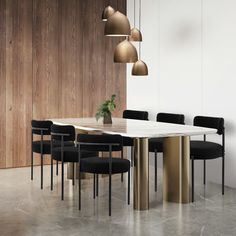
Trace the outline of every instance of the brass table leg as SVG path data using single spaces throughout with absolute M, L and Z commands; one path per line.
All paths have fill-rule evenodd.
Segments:
M 134 180 L 133 196 L 134 208 L 136 210 L 148 210 L 149 208 L 149 158 L 148 153 L 148 139 L 146 138 L 137 138 L 135 139 L 134 148 L 134 174 L 133 172 Z
M 168 137 L 164 139 L 163 150 L 163 200 L 171 202 L 182 203 L 190 203 L 190 194 L 189 173 L 190 151 L 190 140 L 189 136 L 183 136 L 181 137 Z

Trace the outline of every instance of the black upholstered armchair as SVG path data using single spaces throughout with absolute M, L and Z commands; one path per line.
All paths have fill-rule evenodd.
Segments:
M 51 148 L 52 152 L 51 157 L 51 190 L 53 190 L 53 160 L 55 160 L 61 162 L 61 200 L 64 200 L 64 163 L 69 163 L 67 162 L 73 163 L 73 176 L 72 180 L 74 185 L 75 181 L 74 164 L 78 162 L 79 162 L 79 153 L 78 149 L 75 144 L 75 129 L 73 126 L 67 125 L 66 126 L 56 125 L 53 124 L 51 127 Z M 87 158 L 96 156 L 97 154 L 96 152 L 92 152 L 82 151 L 80 154 L 81 158 Z M 72 143 L 74 145 L 68 145 L 68 143 Z
M 221 136 L 222 136 L 222 140 L 221 144 L 209 141 L 206 140 L 206 135 L 204 135 L 203 140 L 192 140 L 190 143 L 190 153 L 192 165 L 192 201 L 194 201 L 194 161 L 197 160 L 202 160 L 203 162 L 203 180 L 204 186 L 206 183 L 206 160 L 210 160 L 218 158 L 222 158 L 222 194 L 224 194 L 224 186 L 225 164 L 225 135 L 224 120 L 223 118 L 213 117 L 200 116 L 196 116 L 194 119 L 194 126 L 197 126 L 217 129 L 217 134 Z
M 45 136 L 50 135 L 52 122 L 44 120 L 45 121 L 36 120 L 32 120 L 31 123 L 31 148 L 31 180 L 33 180 L 33 172 L 34 158 L 33 153 L 37 153 L 40 154 L 41 174 L 41 189 L 43 189 L 43 167 L 44 155 L 47 154 L 51 154 L 51 144 L 50 140 L 46 140 L 45 137 Z M 40 139 L 36 141 L 34 141 L 34 135 L 40 136 Z
M 122 153 L 123 149 L 122 142 L 122 136 L 118 135 L 96 135 L 82 134 L 78 134 L 77 142 L 79 151 L 79 160 L 80 164 L 79 179 L 79 211 L 81 208 L 81 173 L 84 172 L 91 173 L 95 175 L 104 174 L 109 174 L 109 217 L 111 214 L 111 199 L 112 177 L 113 174 L 119 174 L 128 172 L 128 204 L 130 204 L 130 161 L 126 159 L 118 158 L 120 157 L 112 158 L 112 151 L 119 151 Z M 105 152 L 109 152 L 109 157 L 103 158 L 99 157 L 98 155 L 92 158 L 81 159 L 81 154 L 84 150 L 88 151 Z

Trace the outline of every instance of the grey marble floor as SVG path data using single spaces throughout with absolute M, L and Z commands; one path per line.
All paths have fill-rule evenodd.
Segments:
M 30 181 L 30 168 L 24 168 L 0 170 L 0 235 L 28 236 L 35 235 L 49 236 L 54 235 L 58 236 L 81 235 L 97 236 L 114 235 L 146 235 L 144 236 L 153 235 L 165 236 L 180 235 L 197 235 L 207 236 L 226 235 L 236 235 L 236 190 L 227 188 L 223 197 L 220 192 L 221 190 L 220 185 L 208 183 L 205 188 L 200 184 L 196 184 L 196 202 L 192 204 L 180 205 L 172 203 L 163 203 L 162 198 L 161 185 L 162 179 L 160 170 L 159 175 L 158 191 L 156 194 L 153 189 L 153 176 L 152 167 L 150 170 L 150 210 L 141 212 L 133 211 L 132 204 L 129 207 L 126 202 L 127 184 L 120 182 L 120 176 L 113 176 L 112 207 L 112 216 L 108 217 L 108 191 L 107 178 L 100 179 L 100 187 L 99 198 L 93 201 L 92 194 L 92 180 L 84 180 L 82 188 L 82 210 L 78 212 L 78 185 L 73 187 L 70 180 L 65 180 L 65 199 L 63 203 L 60 199 L 60 177 L 55 176 L 54 191 L 50 192 L 50 168 L 46 165 L 44 174 L 45 186 L 44 190 L 40 190 L 39 186 L 40 174 L 39 166 L 35 168 L 35 177 L 34 181 Z

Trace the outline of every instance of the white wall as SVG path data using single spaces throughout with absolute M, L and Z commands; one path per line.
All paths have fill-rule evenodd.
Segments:
M 142 31 L 143 35 L 142 52 L 142 58 L 148 65 L 149 69 L 149 73 L 148 77 L 135 77 L 131 76 L 131 65 L 127 65 L 127 106 L 131 109 L 142 109 L 147 110 L 150 114 L 150 119 L 155 120 L 156 113 L 161 111 L 166 112 L 176 112 L 185 114 L 187 124 L 191 124 L 194 116 L 199 115 L 221 116 L 225 118 L 226 126 L 226 185 L 236 187 L 236 67 L 236 0 L 142 0 Z M 207 165 L 207 177 L 208 181 L 221 182 L 221 164 L 220 160 L 209 161 Z M 133 24 L 133 0 L 128 0 L 127 6 L 128 12 L 128 16 Z M 198 167 L 198 176 L 202 178 L 202 171 Z M 218 137 L 209 137 L 211 140 L 220 141 Z

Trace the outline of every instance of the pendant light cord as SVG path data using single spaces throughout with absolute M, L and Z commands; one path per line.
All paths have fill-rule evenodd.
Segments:
M 140 32 L 142 32 L 141 29 L 141 0 L 139 0 L 139 28 Z M 141 59 L 141 42 L 139 42 L 139 59 Z
M 136 25 L 136 0 L 134 0 L 134 29 Z

